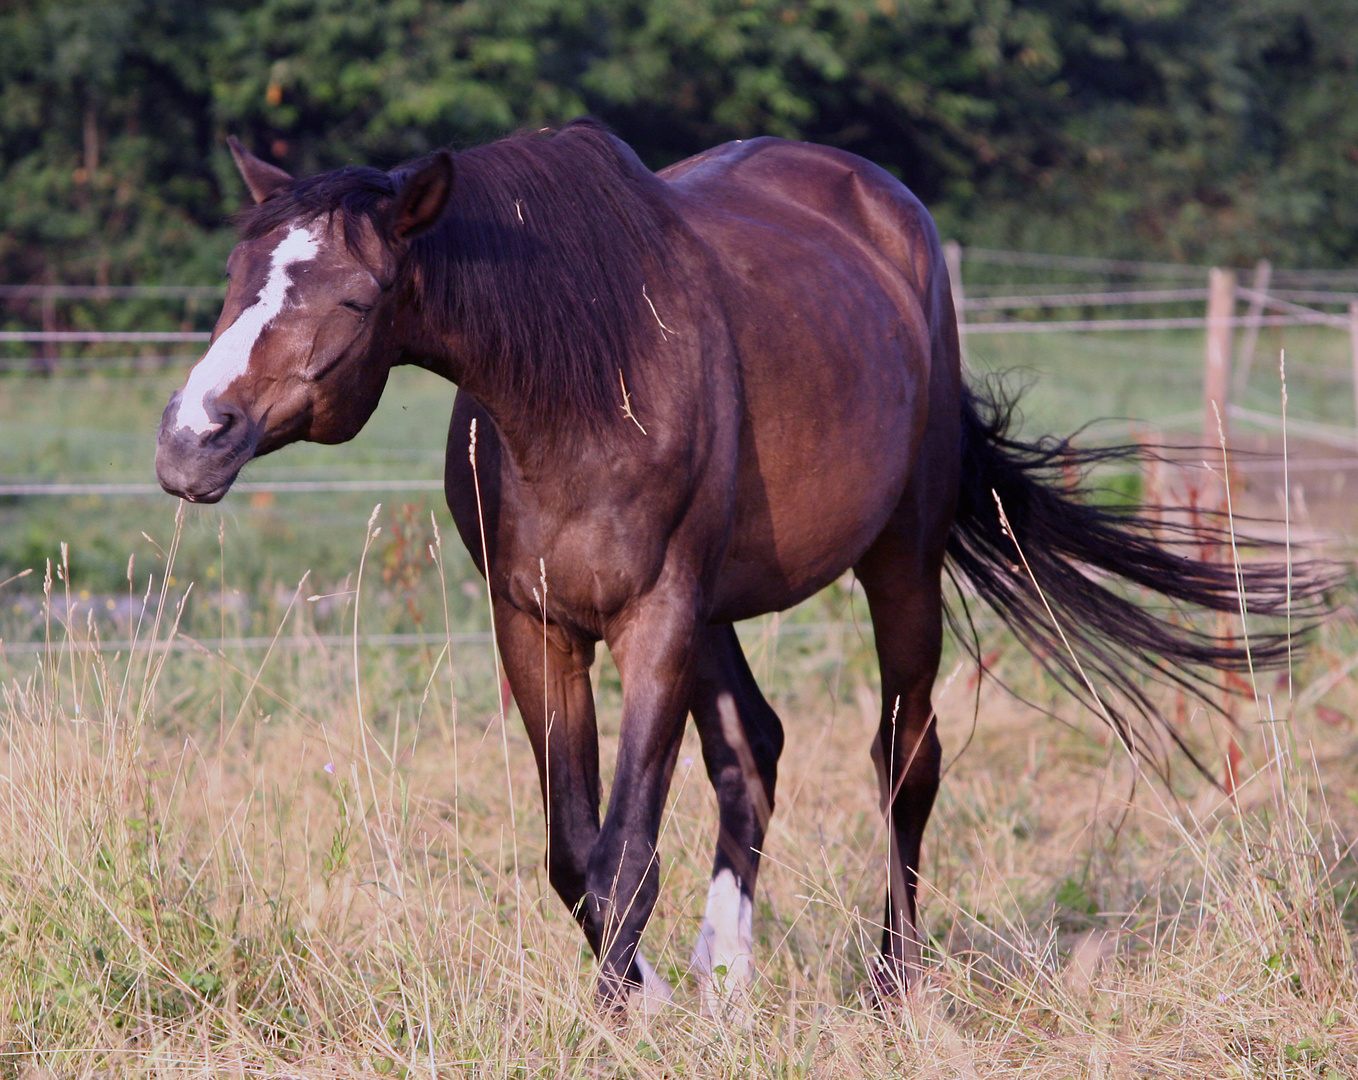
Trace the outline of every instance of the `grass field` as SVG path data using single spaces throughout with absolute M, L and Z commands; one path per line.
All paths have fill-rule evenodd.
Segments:
M 1012 387 L 1026 386 L 1021 412 L 1024 435 L 1066 433 L 1096 420 L 1090 439 L 1120 439 L 1131 433 L 1197 433 L 1201 419 L 1201 334 L 1188 332 L 1126 334 L 977 336 L 968 343 L 974 372 L 1005 371 Z M 190 366 L 187 360 L 163 372 L 116 366 L 105 373 L 77 373 L 38 378 L 0 375 L 0 481 L 152 482 L 155 432 L 164 403 Z M 438 494 L 378 494 L 235 497 L 216 508 L 194 508 L 187 519 L 179 563 L 183 577 L 206 585 L 209 567 L 221 573 L 221 530 L 233 564 L 225 570 L 239 589 L 289 590 L 303 571 L 332 584 L 351 571 L 352 536 L 360 532 L 374 501 L 413 503 L 445 513 Z M 141 533 L 166 529 L 175 509 L 169 498 L 158 496 L 135 498 L 16 499 L 0 496 L 0 579 L 40 564 L 66 542 L 82 585 L 100 593 L 124 588 L 127 557 L 154 558 Z M 436 480 L 441 476 L 453 387 L 428 373 L 404 367 L 394 371 L 379 409 L 359 437 L 342 448 L 298 444 L 250 464 L 242 480 L 398 478 Z M 1278 349 L 1289 350 L 1289 417 L 1353 435 L 1354 400 L 1348 338 L 1329 329 L 1265 330 L 1241 404 L 1267 414 L 1279 412 Z M 471 570 L 465 562 L 449 570 L 455 578 Z
M 986 616 L 978 622 L 983 651 L 1009 685 L 1060 715 L 1060 722 L 1019 706 L 949 645 L 935 698 L 949 768 L 926 842 L 922 901 L 931 972 L 913 1008 L 882 1015 L 860 996 L 880 917 L 885 848 L 867 747 L 879 711 L 871 632 L 860 593 L 848 578 L 796 611 L 742 628 L 752 665 L 789 731 L 755 916 L 758 979 L 751 1025 L 734 1031 L 701 1018 L 687 967 L 707 888 L 716 812 L 693 735 L 684 746 L 662 835 L 663 894 L 645 941 L 649 958 L 677 987 L 675 1007 L 655 1018 L 606 1019 L 592 1007 L 593 961 L 542 873 L 543 820 L 530 753 L 515 716 L 500 711 L 482 589 L 434 497 L 389 500 L 370 522 L 374 496 L 285 496 L 179 509 L 166 499 L 7 500 L 0 508 L 2 578 L 35 567 L 0 596 L 0 1076 L 528 1076 L 1349 1077 L 1358 1075 L 1358 980 L 1355 976 L 1358 699 L 1347 671 L 1358 656 L 1358 628 L 1349 609 L 1330 619 L 1288 677 L 1260 676 L 1257 700 L 1237 704 L 1243 785 L 1230 800 L 1174 758 L 1164 779 L 1142 770 Z M 9 477 L 147 479 L 154 422 L 174 376 L 0 379 L 0 445 Z M 1025 431 L 1067 430 L 1098 415 L 1138 415 L 1175 431 L 1198 414 L 1197 344 L 1167 335 L 1074 347 L 1058 339 L 972 342 L 973 366 L 1033 369 Z M 439 476 L 451 388 L 403 371 L 364 436 L 346 448 L 295 448 L 251 466 L 246 477 Z M 1314 332 L 1289 341 L 1289 393 L 1297 415 L 1334 426 L 1350 424 L 1341 339 Z M 1232 730 L 1222 714 L 1164 697 L 1165 711 L 1216 770 Z M 618 737 L 619 681 L 604 653 L 596 673 L 605 761 Z M 1249 392 L 1265 410 L 1277 361 L 1259 364 Z M 419 644 L 372 644 L 371 635 L 419 630 Z

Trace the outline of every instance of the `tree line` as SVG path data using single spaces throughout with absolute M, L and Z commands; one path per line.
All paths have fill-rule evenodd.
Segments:
M 465 146 L 523 126 L 553 125 L 587 113 L 607 123 L 655 168 L 724 140 L 766 134 L 824 142 L 862 154 L 896 173 L 932 208 L 944 233 L 971 244 L 1086 254 L 1241 263 L 1266 255 L 1279 265 L 1341 266 L 1358 260 L 1358 23 L 1350 0 L 294 0 L 21 0 L 0 5 L 0 281 L 7 283 L 212 282 L 231 243 L 229 216 L 245 198 L 223 140 L 234 133 L 261 155 L 298 174 L 358 162 L 387 167 L 442 145 Z

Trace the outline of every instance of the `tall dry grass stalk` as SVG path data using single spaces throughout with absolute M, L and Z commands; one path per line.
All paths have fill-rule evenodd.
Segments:
M 450 639 L 408 692 L 391 673 L 392 656 L 359 649 L 362 574 L 356 579 L 355 646 L 252 664 L 167 651 L 190 595 L 169 586 L 178 529 L 143 594 L 150 600 L 130 653 L 98 652 L 98 624 L 75 605 L 49 607 L 48 644 L 33 664 L 6 658 L 0 719 L 0 1076 L 509 1076 L 1348 1077 L 1358 1075 L 1352 850 L 1356 781 L 1354 729 L 1269 709 L 1248 747 L 1253 769 L 1228 801 L 1185 771 L 1155 791 L 1118 747 L 1028 714 L 986 689 L 973 746 L 950 771 L 927 838 L 922 901 L 931 974 L 910 1008 L 880 1014 L 860 994 L 879 933 L 883 831 L 866 750 L 878 720 L 866 635 L 849 624 L 800 638 L 755 640 L 751 662 L 768 667 L 789 735 L 756 911 L 758 977 L 748 1026 L 732 1030 L 700 1017 L 687 966 L 707 887 L 716 815 L 695 739 L 685 742 L 662 835 L 663 894 L 645 944 L 659 971 L 677 984 L 676 1005 L 653 1020 L 604 1018 L 593 1007 L 593 961 L 540 871 L 544 825 L 526 740 L 496 705 L 495 666 Z M 960 663 L 937 693 L 942 736 L 952 748 L 966 741 L 973 703 Z M 483 686 L 475 709 L 457 703 L 455 671 L 474 667 Z M 601 713 L 606 757 L 616 741 L 616 702 L 606 689 Z M 1351 623 L 1325 629 L 1330 652 L 1358 649 Z M 1016 647 L 997 661 L 1013 679 L 1036 678 Z M 47 595 L 71 589 L 68 565 L 50 567 Z M 1341 685 L 1328 698 L 1352 711 L 1358 699 Z

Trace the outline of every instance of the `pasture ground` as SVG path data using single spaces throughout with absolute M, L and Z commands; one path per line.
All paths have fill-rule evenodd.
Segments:
M 1358 1075 L 1357 872 L 1351 845 L 1358 832 L 1357 627 L 1349 607 L 1328 621 L 1290 675 L 1261 674 L 1233 729 L 1219 712 L 1164 695 L 1165 713 L 1219 777 L 1232 730 L 1243 753 L 1236 798 L 1227 798 L 1171 754 L 1163 777 L 1137 765 L 983 613 L 978 620 L 982 656 L 1004 681 L 1060 719 L 1020 706 L 950 644 L 935 696 L 949 770 L 926 839 L 922 903 L 931 973 L 912 1008 L 880 1014 L 860 994 L 878 934 L 885 845 L 867 748 L 879 707 L 870 625 L 850 578 L 791 613 L 743 628 L 752 666 L 789 730 L 755 914 L 758 979 L 745 1027 L 700 1018 L 687 964 L 706 894 L 716 812 L 692 734 L 682 752 L 661 841 L 663 889 L 644 948 L 677 989 L 675 1006 L 653 1018 L 604 1019 L 592 1006 L 593 962 L 542 873 L 544 822 L 530 753 L 511 706 L 501 709 L 480 587 L 446 522 L 400 496 L 369 521 L 373 497 L 231 499 L 220 508 L 175 508 L 163 500 L 12 502 L 0 507 L 6 566 L 19 536 L 34 574 L 5 586 L 0 627 L 0 1076 L 526 1076 L 1349 1077 Z M 171 378 L 130 374 L 126 398 L 104 383 L 0 380 L 7 462 L 28 445 L 39 473 L 71 480 L 100 470 L 145 479 L 146 435 Z M 258 464 L 248 478 L 316 473 L 343 454 L 347 473 L 438 475 L 448 394 L 404 374 L 357 446 L 301 449 Z M 1095 414 L 1185 415 L 1196 400 L 1172 379 L 1127 378 L 1124 396 L 1106 400 L 1116 354 L 1065 356 L 1030 394 L 1026 431 L 1065 430 Z M 618 681 L 603 649 L 596 673 L 605 761 L 617 739 Z M 1306 385 L 1290 388 L 1316 421 L 1341 422 L 1336 395 Z M 1314 480 L 1293 505 L 1299 526 L 1327 527 Z M 371 634 L 424 632 L 417 645 L 370 644 Z M 1278 513 L 1273 487 L 1260 481 L 1251 506 Z

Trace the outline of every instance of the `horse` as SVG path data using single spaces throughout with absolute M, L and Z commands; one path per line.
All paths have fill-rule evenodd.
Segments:
M 692 961 L 704 1009 L 718 1014 L 747 993 L 754 973 L 752 902 L 785 733 L 745 661 L 734 623 L 795 605 L 852 570 L 869 604 L 881 677 L 882 719 L 871 748 L 890 840 L 880 958 L 871 963 L 871 990 L 884 1002 L 906 994 L 923 972 L 916 903 L 921 841 L 940 782 L 941 751 L 931 699 L 945 625 L 944 571 L 991 604 L 1044 664 L 1076 689 L 1113 688 L 1097 705 L 1131 745 L 1152 709 L 1140 671 L 1199 688 L 1217 670 L 1247 670 L 1245 649 L 1133 602 L 1118 580 L 1209 611 L 1276 615 L 1318 593 L 1317 581 L 1264 560 L 1233 566 L 1194 554 L 1200 530 L 1170 537 L 1141 511 L 1089 501 L 1087 470 L 1130 452 L 1016 438 L 1006 394 L 963 380 L 951 287 L 936 228 L 924 206 L 886 170 L 840 149 L 769 138 L 727 143 L 654 173 L 602 125 L 586 120 L 427 157 L 389 171 L 352 166 L 298 180 L 229 141 L 253 204 L 243 211 L 223 308 L 207 350 L 169 401 L 159 428 L 155 468 L 164 490 L 194 503 L 221 500 L 245 462 L 299 440 L 336 444 L 354 437 L 374 410 L 393 364 L 417 364 L 457 384 L 448 438 L 445 495 L 457 528 L 490 592 L 498 651 L 534 752 L 546 810 L 548 879 L 581 928 L 598 962 L 597 998 L 605 1009 L 669 1000 L 671 992 L 638 948 L 658 893 L 657 835 L 687 716 L 692 715 L 720 811 L 710 890 Z M 589 673 L 598 641 L 606 642 L 622 679 L 622 716 L 614 782 L 602 820 L 596 720 Z M 1282 632 L 1252 638 L 1255 668 L 1285 662 L 1290 638 Z

